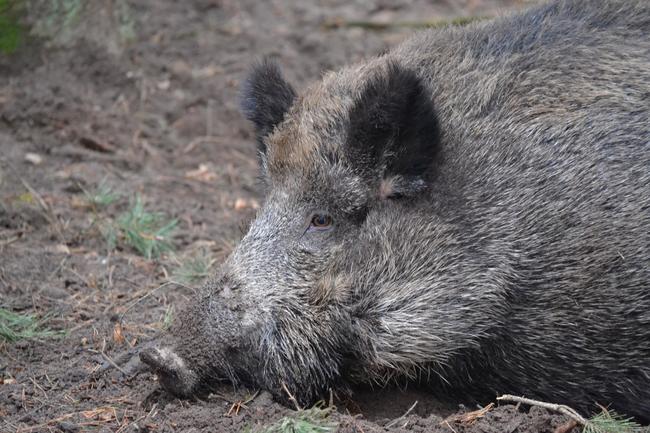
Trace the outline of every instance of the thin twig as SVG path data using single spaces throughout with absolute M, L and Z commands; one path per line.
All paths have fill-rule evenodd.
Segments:
M 128 375 L 125 370 L 124 370 L 113 361 L 105 352 L 106 341 L 104 338 L 103 341 L 102 347 L 100 352 L 101 354 L 105 359 L 110 364 L 119 371 L 126 377 L 128 377 Z
M 26 180 L 21 177 L 11 164 L 5 159 L 0 159 L 0 163 L 6 166 L 17 179 L 22 183 L 25 188 L 36 200 L 43 211 L 46 220 L 53 226 L 60 241 L 65 244 L 66 242 L 61 226 L 52 209 L 43 198 Z
M 173 284 L 192 290 L 192 288 L 188 286 L 176 281 L 171 280 L 162 284 L 148 292 L 144 295 L 132 302 L 120 316 L 119 319 L 119 323 L 121 324 L 125 315 L 134 307 L 142 301 L 164 287 Z
M 446 424 L 446 425 L 453 433 L 457 433 L 450 424 L 447 420 L 444 420 L 444 424 Z
M 259 395 L 260 391 L 259 389 L 257 390 L 256 390 L 254 394 L 250 397 L 241 403 L 243 405 L 249 404 L 251 402 Z
M 185 147 L 182 151 L 183 155 L 189 153 L 193 150 L 199 145 L 204 144 L 223 144 L 226 140 L 222 137 L 208 135 L 204 136 L 201 136 L 194 139 L 187 145 Z
M 287 394 L 289 398 L 293 403 L 297 411 L 301 411 L 303 410 L 296 399 L 288 389 L 283 380 L 281 384 L 284 390 Z
M 11 244 L 15 242 L 21 238 L 18 236 L 14 236 L 14 237 L 4 240 L 0 241 L 0 247 L 3 247 Z
M 389 428 L 394 426 L 395 425 L 400 421 L 406 418 L 414 409 L 418 403 L 417 399 L 410 408 L 401 416 L 386 424 L 384 428 Z
M 259 394 L 260 390 L 258 389 L 254 394 L 247 399 L 233 402 L 229 410 L 225 415 L 230 416 L 233 414 L 238 415 L 241 409 L 248 409 L 247 404 L 253 401 Z M 231 402 L 227 398 L 226 401 Z M 224 397 L 219 396 L 222 398 Z
M 500 401 L 516 402 L 539 407 L 545 408 L 552 411 L 558 412 L 567 416 L 574 420 L 582 426 L 588 425 L 589 421 L 583 417 L 576 411 L 568 406 L 540 401 L 517 396 L 509 395 L 506 394 L 496 398 Z
M 26 181 L 22 177 L 18 176 L 18 178 L 31 195 L 34 197 L 42 209 L 45 217 L 48 221 L 54 228 L 59 239 L 63 244 L 67 243 L 64 236 L 59 222 L 56 216 L 51 208 L 40 194 Z

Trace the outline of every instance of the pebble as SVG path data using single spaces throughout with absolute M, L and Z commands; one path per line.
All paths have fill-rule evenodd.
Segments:
M 36 153 L 26 153 L 24 159 L 28 162 L 34 165 L 40 165 L 43 161 L 43 157 L 40 155 Z

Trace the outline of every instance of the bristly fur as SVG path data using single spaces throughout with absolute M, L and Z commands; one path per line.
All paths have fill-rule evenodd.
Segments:
M 266 151 L 264 139 L 283 119 L 296 97 L 293 87 L 285 81 L 278 65 L 270 59 L 265 59 L 253 66 L 249 76 L 242 86 L 241 97 L 241 107 L 246 117 L 255 125 L 259 152 L 263 155 Z

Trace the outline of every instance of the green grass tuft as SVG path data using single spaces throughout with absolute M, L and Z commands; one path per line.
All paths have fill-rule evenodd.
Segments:
M 25 339 L 39 339 L 57 337 L 65 335 L 65 331 L 49 329 L 43 326 L 48 318 L 47 316 L 39 320 L 35 315 L 27 314 L 22 314 L 16 313 L 4 308 L 0 308 L 0 338 L 10 342 L 14 342 Z
M 211 270 L 216 260 L 212 256 L 206 249 L 201 249 L 193 255 L 182 260 L 177 268 L 172 272 L 172 278 L 177 281 L 186 284 L 195 284 L 212 275 Z
M 260 433 L 333 433 L 338 428 L 338 424 L 327 419 L 331 412 L 332 408 L 321 408 L 316 406 L 310 409 L 298 411 L 295 415 L 284 417 L 274 424 L 260 431 Z
M 19 21 L 16 5 L 17 5 L 17 0 L 0 0 L 0 52 L 1 52 L 7 55 L 14 53 L 18 48 L 22 39 L 23 29 Z
M 168 330 L 171 326 L 173 322 L 174 318 L 174 308 L 171 304 L 166 310 L 162 321 L 162 330 Z
M 633 421 L 631 418 L 620 415 L 613 411 L 609 410 L 603 410 L 601 413 L 589 419 L 587 424 L 583 427 L 583 433 L 639 433 L 643 431 L 642 426 Z
M 90 204 L 96 207 L 104 207 L 108 206 L 116 201 L 120 198 L 120 193 L 115 192 L 103 179 L 94 190 L 90 191 L 83 190 L 86 198 Z
M 177 224 L 177 219 L 169 220 L 162 214 L 149 212 L 144 209 L 141 197 L 138 194 L 128 210 L 117 219 L 116 223 L 116 227 L 126 243 L 131 246 L 142 255 L 149 259 L 159 257 L 162 253 L 173 250 L 173 245 L 170 239 Z

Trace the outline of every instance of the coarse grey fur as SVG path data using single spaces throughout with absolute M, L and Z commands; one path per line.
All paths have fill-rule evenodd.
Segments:
M 344 389 L 349 382 L 379 382 L 405 377 L 429 382 L 433 391 L 489 400 L 504 392 L 568 404 L 590 412 L 598 403 L 650 422 L 650 2 L 565 0 L 548 3 L 525 12 L 487 22 L 422 32 L 387 54 L 327 75 L 296 97 L 271 64 L 262 64 L 250 84 L 243 105 L 260 132 L 260 159 L 267 187 L 265 203 L 249 231 L 220 271 L 181 316 L 162 345 L 140 356 L 159 373 L 162 384 L 178 396 L 198 395 L 220 379 L 263 387 L 283 399 L 288 391 L 302 403 L 312 402 L 330 387 Z M 379 145 L 384 108 L 403 86 L 423 108 L 386 131 L 389 137 Z M 263 113 L 265 88 L 283 95 L 271 108 L 286 107 L 287 113 Z M 310 222 L 313 214 L 332 216 L 333 225 Z M 409 170 L 424 158 L 427 171 Z

